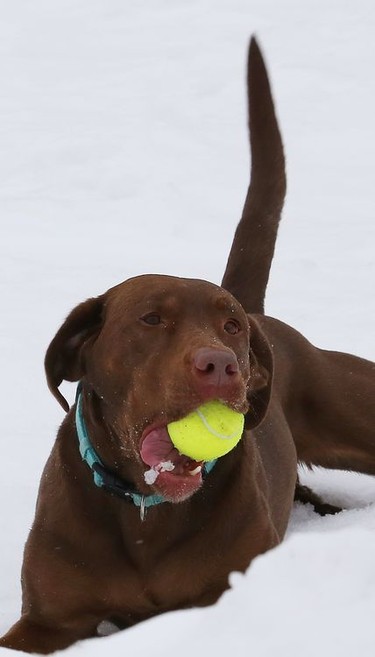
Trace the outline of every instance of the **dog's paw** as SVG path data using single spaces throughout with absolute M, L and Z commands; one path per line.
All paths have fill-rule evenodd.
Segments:
M 343 509 L 339 507 L 325 502 L 315 493 L 308 487 L 301 484 L 297 481 L 295 491 L 294 500 L 300 502 L 304 504 L 311 504 L 313 507 L 315 512 L 322 516 L 329 515 L 333 515 L 338 513 L 342 511 Z

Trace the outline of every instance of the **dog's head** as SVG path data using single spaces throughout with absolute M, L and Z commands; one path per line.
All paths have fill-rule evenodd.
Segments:
M 174 450 L 166 429 L 168 423 L 183 417 L 206 401 L 218 399 L 237 411 L 247 414 L 247 428 L 259 424 L 266 412 L 271 386 L 271 356 L 267 341 L 233 296 L 223 289 L 204 281 L 154 275 L 146 275 L 131 279 L 111 289 L 103 295 L 86 301 L 72 311 L 49 346 L 45 361 L 47 378 L 50 389 L 66 411 L 70 408 L 58 388 L 63 380 L 82 382 L 85 413 L 88 417 L 91 431 L 102 437 L 99 442 L 105 457 L 116 462 L 106 464 L 129 477 L 143 494 L 152 493 L 151 486 L 145 483 L 144 472 L 159 459 L 172 461 L 174 468 L 172 472 L 160 472 L 152 485 L 153 489 L 171 501 L 180 501 L 187 498 L 202 485 L 202 477 L 198 464 Z M 148 449 L 141 449 L 147 439 Z M 107 440 L 113 450 L 108 452 Z

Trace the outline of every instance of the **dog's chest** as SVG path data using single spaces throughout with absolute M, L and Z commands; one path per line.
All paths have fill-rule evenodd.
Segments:
M 168 528 L 164 526 L 150 532 L 140 526 L 134 533 L 127 534 L 123 553 L 118 555 L 114 565 L 111 589 L 111 597 L 118 612 L 125 614 L 129 611 L 137 619 L 145 618 L 156 613 L 177 608 L 210 604 L 215 602 L 228 585 L 228 574 L 234 570 L 245 570 L 251 558 L 251 523 L 235 532 L 230 535 L 226 532 L 225 520 L 220 527 L 204 526 L 197 531 L 189 533 L 181 532 L 179 538 L 168 536 Z M 225 549 L 222 544 L 223 531 L 226 536 Z
M 226 574 L 222 574 L 218 591 L 218 567 L 213 567 L 214 558 L 210 560 L 193 552 L 186 551 L 166 554 L 155 559 L 150 559 L 150 555 L 142 555 L 142 546 L 138 545 L 140 553 L 137 561 L 125 559 L 122 568 L 113 582 L 111 595 L 119 612 L 134 614 L 135 618 L 147 617 L 160 612 L 192 605 L 207 604 L 213 603 L 226 587 Z M 148 548 L 143 548 L 146 553 Z

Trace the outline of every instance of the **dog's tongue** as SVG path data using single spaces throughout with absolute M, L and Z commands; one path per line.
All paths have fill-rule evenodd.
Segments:
M 180 455 L 178 451 L 173 445 L 165 427 L 161 427 L 153 430 L 147 434 L 141 445 L 140 454 L 143 462 L 151 467 L 157 467 L 160 463 L 169 461 L 175 464 L 185 458 Z
M 180 453 L 174 446 L 170 438 L 166 427 L 160 427 L 149 432 L 143 440 L 141 445 L 140 454 L 144 463 L 156 471 L 169 471 L 176 475 L 185 474 L 195 474 L 201 470 L 202 462 L 197 462 L 187 456 Z
M 203 462 L 197 462 L 179 452 L 174 446 L 170 438 L 166 427 L 161 427 L 152 430 L 145 435 L 140 446 L 140 454 L 143 462 L 151 468 L 144 472 L 145 483 L 151 486 L 155 485 L 158 491 L 169 501 L 180 501 L 187 498 L 202 485 L 202 472 Z

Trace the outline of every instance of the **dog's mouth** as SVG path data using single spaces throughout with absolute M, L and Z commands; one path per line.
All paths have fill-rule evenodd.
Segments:
M 141 441 L 140 454 L 143 463 L 150 468 L 144 472 L 144 479 L 147 484 L 154 487 L 168 500 L 174 502 L 179 502 L 186 499 L 199 489 L 202 483 L 202 474 L 203 462 L 196 461 L 178 451 L 174 446 L 171 440 L 166 427 L 157 427 L 145 432 Z

